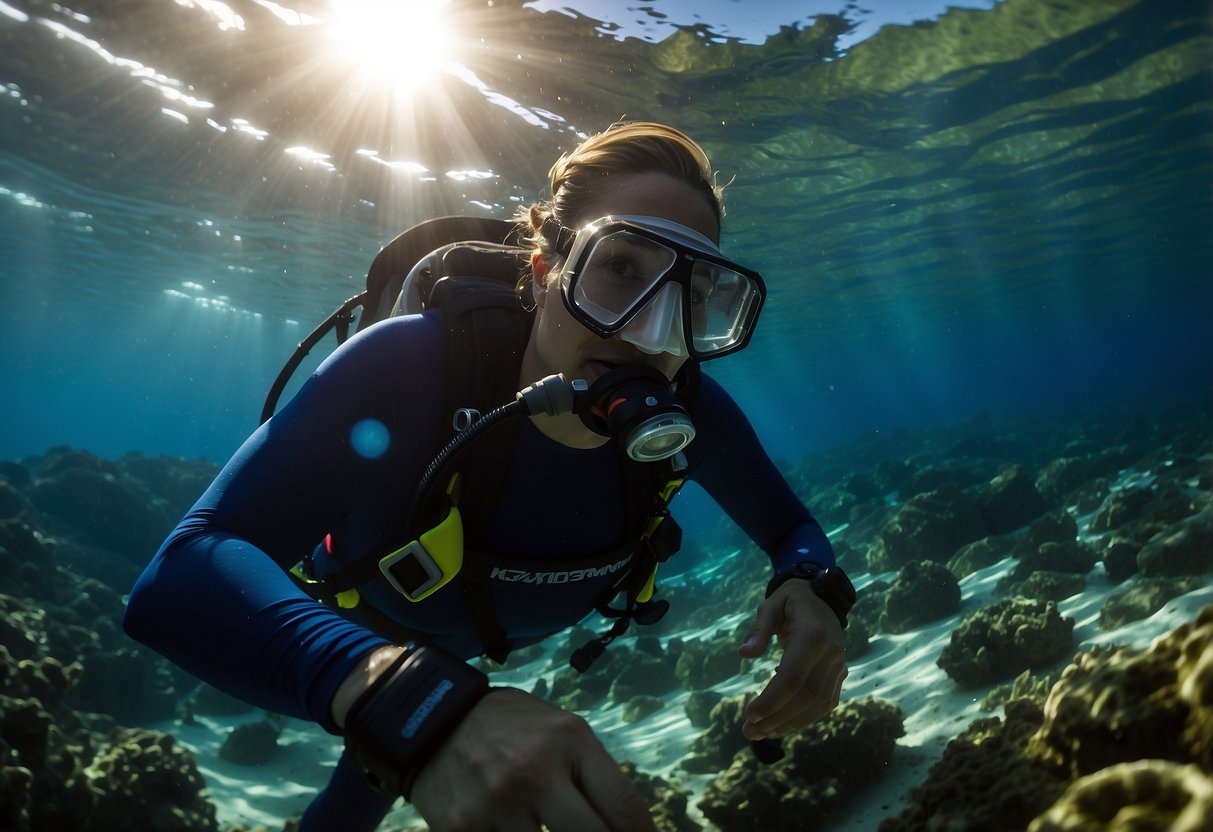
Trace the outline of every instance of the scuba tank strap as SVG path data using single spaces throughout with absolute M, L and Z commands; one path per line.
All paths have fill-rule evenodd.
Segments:
M 462 591 L 466 606 L 474 624 L 485 655 L 499 665 L 504 665 L 513 647 L 499 619 L 488 582 L 483 580 L 467 579 L 462 582 Z M 468 553 L 472 558 L 476 557 L 475 553 Z
M 302 341 L 298 344 L 295 351 L 279 373 L 269 391 L 260 418 L 260 425 L 272 418 L 278 402 L 292 375 L 314 347 L 330 331 L 335 330 L 338 344 L 344 343 L 348 338 L 350 326 L 355 320 L 354 310 L 364 306 L 368 297 L 368 291 L 363 292 L 348 299 L 322 322 Z
M 518 389 L 518 371 L 530 332 L 533 317 L 522 313 L 518 299 L 498 281 L 485 281 L 481 291 L 493 294 L 493 302 L 467 306 L 468 293 L 445 292 L 444 280 L 435 284 L 433 302 L 440 304 L 447 321 L 448 343 L 447 395 L 448 411 L 455 420 L 465 420 L 465 424 L 452 423 L 452 432 L 468 428 L 471 421 L 503 402 L 512 401 Z M 476 471 L 475 475 L 465 477 L 458 502 L 463 516 L 470 518 L 489 518 L 500 501 L 515 441 L 518 422 L 510 419 L 454 457 L 447 466 L 451 470 Z M 488 582 L 465 575 L 460 585 L 467 609 L 474 623 L 485 654 L 500 665 L 505 662 L 512 648 L 499 619 Z M 468 566 L 488 559 L 469 548 L 463 559 Z M 427 516 L 426 507 L 431 498 L 421 495 L 419 515 Z M 408 524 L 413 527 L 418 519 L 409 517 Z M 455 355 L 462 357 L 452 367 Z

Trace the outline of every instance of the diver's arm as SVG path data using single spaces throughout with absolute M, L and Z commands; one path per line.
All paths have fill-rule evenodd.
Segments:
M 423 381 L 408 374 L 443 372 L 441 329 L 428 330 L 424 321 L 408 326 L 396 325 L 360 334 L 335 353 L 276 417 L 253 433 L 163 545 L 132 590 L 124 622 L 128 634 L 154 648 L 191 673 L 244 700 L 278 712 L 310 719 L 333 731 L 331 707 L 339 686 L 371 651 L 388 642 L 311 599 L 296 587 L 285 571 L 307 553 L 373 490 L 403 503 L 397 478 L 415 464 L 409 448 L 393 447 L 380 459 L 367 459 L 351 451 L 351 427 L 366 418 L 405 429 L 396 391 L 382 379 L 393 378 L 403 387 Z M 423 405 L 413 401 L 409 415 Z M 414 452 L 419 459 L 429 448 Z
M 776 572 L 806 560 L 822 566 L 834 566 L 833 552 L 823 531 L 772 464 L 743 413 L 719 386 L 705 376 L 695 420 L 705 439 L 694 477 L 736 522 L 770 555 Z M 804 727 L 829 713 L 838 703 L 847 672 L 841 622 L 832 609 L 816 595 L 807 580 L 787 580 L 757 607 L 752 625 L 737 653 L 744 658 L 755 659 L 766 651 L 773 637 L 778 637 L 782 653 L 778 671 L 757 697 L 747 704 L 743 734 L 751 740 L 781 737 Z
M 276 712 L 318 722 L 328 730 L 335 730 L 329 711 L 336 689 L 362 657 L 386 641 L 347 621 L 300 592 L 276 563 L 249 543 L 229 534 L 198 534 L 164 548 L 143 573 L 131 594 L 124 621 L 125 631 L 197 677 L 245 701 Z
M 822 566 L 835 565 L 834 554 L 824 531 L 792 490 L 770 459 L 745 415 L 730 396 L 705 373 L 694 417 L 699 436 L 692 444 L 694 478 L 735 522 L 771 557 L 774 573 L 803 561 L 811 561 Z

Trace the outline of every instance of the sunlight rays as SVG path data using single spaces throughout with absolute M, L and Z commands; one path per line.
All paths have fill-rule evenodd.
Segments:
M 435 70 L 453 61 L 454 41 L 446 15 L 447 0 L 397 0 L 393 2 L 378 0 L 335 0 L 328 30 L 337 57 L 350 63 L 376 81 L 388 83 L 397 95 L 406 94 L 420 87 L 433 76 Z

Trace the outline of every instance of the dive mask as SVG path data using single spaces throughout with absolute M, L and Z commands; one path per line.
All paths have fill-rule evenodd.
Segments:
M 669 352 L 703 361 L 743 349 L 751 338 L 766 291 L 761 275 L 726 258 L 708 237 L 677 223 L 657 217 L 624 215 L 603 217 L 574 232 L 550 220 L 544 234 L 565 259 L 560 280 L 562 298 L 571 315 L 602 338 L 616 335 L 650 354 Z

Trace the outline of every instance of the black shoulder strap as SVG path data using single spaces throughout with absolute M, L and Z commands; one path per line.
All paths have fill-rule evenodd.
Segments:
M 441 310 L 446 326 L 446 412 L 452 420 L 443 434 L 435 453 L 457 432 L 456 413 L 464 413 L 470 420 L 512 401 L 519 388 L 519 372 L 534 317 L 533 312 L 524 309 L 514 287 L 527 256 L 525 250 L 455 246 L 441 256 L 445 276 L 435 283 L 426 307 Z M 461 513 L 470 518 L 485 518 L 500 498 L 516 426 L 509 421 L 472 443 L 450 468 L 476 470 L 476 477 L 462 477 Z M 409 518 L 410 533 L 420 532 L 442 503 L 452 470 L 434 477 L 432 492 L 418 500 L 420 517 Z
M 454 418 L 457 411 L 485 414 L 513 400 L 519 388 L 520 369 L 534 316 L 522 308 L 512 283 L 502 282 L 500 276 L 458 275 L 468 267 L 459 261 L 467 252 L 454 249 L 442 259 L 450 276 L 436 283 L 429 303 L 442 311 L 447 325 L 447 411 Z M 420 517 L 409 518 L 410 534 L 419 534 L 436 507 L 442 503 L 452 470 L 475 471 L 461 478 L 459 505 L 465 528 L 465 556 L 472 555 L 467 527 L 484 523 L 500 501 L 516 433 L 517 421 L 511 420 L 499 425 L 467 447 L 462 457 L 452 461 L 451 469 L 434 478 L 432 493 L 418 500 Z M 463 595 L 486 655 L 502 664 L 512 647 L 497 615 L 487 582 L 464 580 Z M 521 271 L 521 263 L 516 263 L 511 271 L 516 280 Z M 453 424 L 448 437 L 456 430 Z

